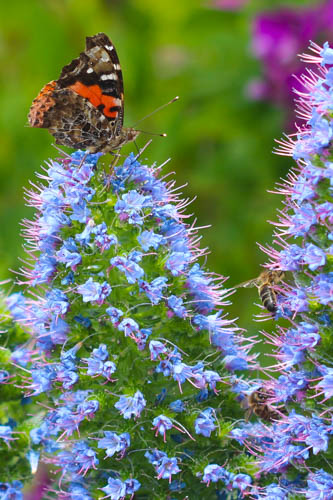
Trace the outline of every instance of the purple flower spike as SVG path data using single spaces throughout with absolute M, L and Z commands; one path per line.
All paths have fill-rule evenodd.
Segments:
M 13 295 L 6 300 L 8 309 L 2 321 L 0 354 L 4 367 L 0 374 L 8 420 L 3 426 L 2 441 L 10 456 L 5 468 L 11 478 L 21 477 L 30 482 L 29 467 L 34 471 L 45 463 L 50 471 L 47 484 L 41 486 L 44 495 L 62 500 L 92 500 L 100 496 L 114 500 L 131 500 L 136 495 L 205 497 L 206 485 L 202 483 L 195 457 L 206 457 L 210 438 L 221 453 L 220 439 L 214 430 L 229 428 L 220 412 L 218 422 L 214 411 L 223 407 L 229 417 L 235 401 L 227 395 L 231 374 L 222 360 L 228 355 L 241 359 L 244 366 L 255 366 L 248 353 L 252 344 L 239 335 L 239 329 L 226 313 L 230 290 L 223 288 L 224 279 L 203 267 L 207 248 L 200 248 L 200 231 L 187 218 L 185 211 L 188 201 L 182 200 L 173 180 L 162 172 L 162 166 L 143 164 L 133 153 L 123 160 L 77 150 L 50 162 L 29 191 L 29 203 L 35 210 L 33 220 L 23 222 L 29 255 L 22 273 L 29 293 Z M 103 100 L 113 107 L 115 87 L 120 91 L 121 81 L 115 49 L 102 33 L 87 39 L 87 50 L 64 69 L 62 74 L 83 69 L 86 75 L 86 87 L 93 90 L 98 63 L 102 61 Z M 65 99 L 68 113 L 70 98 L 77 99 L 95 113 L 104 114 L 71 88 L 54 89 L 51 82 L 40 95 L 48 107 L 55 97 L 53 92 Z M 0 485 L 6 497 L 22 500 L 21 487 L 15 488 L 14 482 Z M 323 445 L 314 431 L 310 445 L 320 450 Z M 27 405 L 28 423 L 22 421 L 23 405 Z M 103 136 L 111 123 L 107 119 L 100 131 Z M 328 221 L 327 207 L 322 207 L 321 218 Z M 320 139 L 323 143 L 329 131 L 323 128 Z M 240 476 L 236 489 L 242 488 L 245 482 Z M 222 450 L 223 461 L 230 455 Z M 295 221 L 295 227 L 302 226 L 303 221 Z M 193 437 L 195 428 L 201 436 Z M 22 436 L 29 427 L 29 436 Z
M 283 208 L 279 211 L 274 234 L 274 246 L 264 249 L 270 259 L 266 266 L 271 273 L 286 273 L 271 289 L 277 309 L 273 319 L 284 318 L 285 326 L 278 326 L 275 332 L 263 333 L 267 339 L 273 360 L 268 368 L 269 378 L 261 381 L 258 389 L 250 393 L 260 406 L 253 408 L 254 413 L 262 422 L 243 423 L 233 428 L 230 434 L 238 443 L 243 444 L 253 453 L 260 475 L 274 474 L 277 482 L 269 485 L 251 484 L 242 479 L 238 487 L 255 498 L 282 499 L 299 496 L 311 499 L 333 499 L 332 488 L 333 482 L 326 456 L 330 456 L 333 417 L 332 404 L 333 393 L 332 344 L 332 311 L 333 289 L 332 229 L 333 213 L 332 195 L 333 173 L 331 158 L 333 153 L 332 134 L 333 126 L 332 103 L 333 79 L 333 50 L 327 42 L 323 47 L 311 42 L 311 54 L 302 54 L 302 61 L 316 65 L 299 78 L 296 92 L 298 113 L 305 123 L 297 126 L 297 135 L 286 136 L 279 142 L 278 154 L 294 156 L 298 165 L 289 173 L 286 182 L 278 185 L 277 192 L 284 195 Z M 313 31 L 321 23 L 332 25 L 333 2 L 326 2 L 311 11 L 331 13 L 326 19 L 308 19 L 308 28 Z M 238 398 L 252 407 L 253 403 L 247 384 L 243 380 L 234 386 Z M 289 29 L 286 17 L 286 26 L 277 25 L 281 33 Z M 201 320 L 196 317 L 193 322 L 201 324 Z M 235 475 L 233 485 L 238 485 Z M 279 50 L 279 38 L 275 49 Z

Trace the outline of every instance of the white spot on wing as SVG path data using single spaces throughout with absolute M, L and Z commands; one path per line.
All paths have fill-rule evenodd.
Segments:
M 94 72 L 93 68 L 88 68 L 87 71 L 87 73 L 91 73 Z
M 109 74 L 102 74 L 100 77 L 101 80 L 117 80 L 118 78 L 118 77 L 116 73 L 113 73 Z
M 105 51 L 104 50 L 100 56 L 100 60 L 104 62 L 106 62 L 110 61 L 110 57 L 108 53 Z
M 118 70 L 122 69 L 121 68 L 119 64 L 114 64 L 114 69 Z
M 111 51 L 115 48 L 111 45 L 105 45 L 105 48 L 110 51 Z

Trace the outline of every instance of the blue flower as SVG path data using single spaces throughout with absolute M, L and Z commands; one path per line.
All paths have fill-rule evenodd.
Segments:
M 143 394 L 138 390 L 133 397 L 127 396 L 121 396 L 118 402 L 114 405 L 125 419 L 129 419 L 133 416 L 136 418 L 138 418 L 146 405 L 146 401 L 143 396 Z
M 113 500 L 120 500 L 124 498 L 126 494 L 126 484 L 119 479 L 114 479 L 110 477 L 109 476 L 107 486 L 106 486 L 100 489 L 105 492 L 108 497 Z
M 332 65 L 333 63 L 333 49 L 331 48 L 330 47 L 328 42 L 325 42 L 321 51 L 320 50 L 320 55 L 322 58 L 321 65 L 323 66 L 328 65 Z
M 123 433 L 118 436 L 115 432 L 109 431 L 104 431 L 104 435 L 105 437 L 98 440 L 98 448 L 106 449 L 106 457 L 110 457 L 119 452 L 120 452 L 122 456 L 130 445 L 130 435 L 127 433 Z
M 201 434 L 206 437 L 210 437 L 211 433 L 216 429 L 215 421 L 215 417 L 213 415 L 213 409 L 211 408 L 207 408 L 207 409 L 203 411 L 195 421 L 195 430 L 197 434 Z
M 124 313 L 119 309 L 112 306 L 111 306 L 106 309 L 106 313 L 110 316 L 111 320 L 111 321 L 114 325 L 118 324 L 121 317 Z
M 156 250 L 160 245 L 164 243 L 164 238 L 162 235 L 155 233 L 152 231 L 144 230 L 138 237 L 137 239 L 141 246 L 144 251 L 148 251 L 151 247 L 152 248 Z
M 122 256 L 118 256 L 111 259 L 110 263 L 112 267 L 117 267 L 120 271 L 124 273 L 127 279 L 128 283 L 133 284 L 137 281 L 144 276 L 144 271 L 137 263 L 130 259 Z
M 69 307 L 69 302 L 67 297 L 60 289 L 54 288 L 47 292 L 45 296 L 47 300 L 46 304 L 48 310 L 58 315 L 64 315 L 68 311 Z
M 164 415 L 158 415 L 160 416 L 154 418 L 153 423 L 154 428 L 156 429 L 156 436 L 158 433 L 164 437 L 164 442 L 166 439 L 165 434 L 167 430 L 170 430 L 173 426 L 172 422 L 169 418 Z
M 82 295 L 83 302 L 95 302 L 98 304 L 102 304 L 107 297 L 108 297 L 112 290 L 110 285 L 105 281 L 101 284 L 98 282 L 94 282 L 93 278 L 89 278 L 85 283 L 77 287 L 77 292 Z
M 163 288 L 167 287 L 167 283 L 168 279 L 162 276 L 154 279 L 151 283 L 144 281 L 139 281 L 140 291 L 144 292 L 147 296 L 153 305 L 155 305 L 159 303 L 163 296 Z
M 157 467 L 156 466 L 156 471 L 158 475 L 157 478 L 160 479 L 168 479 L 170 483 L 172 475 L 181 472 L 181 471 L 177 464 L 177 458 L 175 457 L 170 458 L 166 456 L 161 459 Z
M 313 292 L 320 303 L 326 305 L 333 301 L 333 272 L 326 274 L 320 274 L 315 277 L 314 281 Z
M 168 297 L 168 307 L 173 311 L 175 315 L 181 318 L 185 318 L 187 314 L 187 312 L 186 308 L 183 304 L 183 299 L 180 297 L 175 296 L 177 295 L 172 295 Z
M 312 243 L 308 243 L 307 245 L 306 243 L 305 251 L 303 255 L 303 260 L 307 265 L 308 263 L 309 268 L 311 271 L 315 271 L 318 267 L 325 265 L 326 259 L 326 255 L 324 251 L 320 248 Z
M 229 482 L 230 475 L 223 467 L 216 464 L 210 464 L 205 467 L 203 475 L 203 482 L 207 483 L 208 486 L 211 482 L 216 482 L 220 480 L 224 481 L 225 482 Z
M 23 487 L 23 485 L 21 481 L 14 480 L 12 483 L 6 482 L 7 483 L 1 482 L 0 483 L 0 492 L 1 496 L 0 498 L 4 500 L 23 500 L 23 494 L 21 490 Z

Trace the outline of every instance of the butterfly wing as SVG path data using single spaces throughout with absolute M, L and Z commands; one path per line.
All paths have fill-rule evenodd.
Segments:
M 109 38 L 103 32 L 94 36 L 86 38 L 86 50 L 62 69 L 59 79 L 45 86 L 32 104 L 28 117 L 30 126 L 34 127 L 47 128 L 55 138 L 57 144 L 94 151 L 101 151 L 108 144 L 112 146 L 112 140 L 119 135 L 122 129 L 124 108 L 123 107 L 123 79 L 118 57 L 115 49 Z
M 123 124 L 123 116 L 124 112 L 123 103 L 123 78 L 118 56 L 116 51 L 110 39 L 104 33 L 100 33 L 94 36 L 86 38 L 86 50 L 77 58 L 63 68 L 57 83 L 60 89 L 69 88 L 91 103 L 96 108 L 112 123 L 116 123 L 116 134 L 117 136 Z

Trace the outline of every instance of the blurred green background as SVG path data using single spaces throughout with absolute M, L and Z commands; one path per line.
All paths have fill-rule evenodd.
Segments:
M 280 197 L 267 193 L 292 164 L 292 160 L 272 155 L 274 139 L 281 137 L 285 122 L 285 111 L 270 103 L 251 100 L 247 97 L 246 88 L 250 80 L 260 76 L 262 68 L 251 52 L 252 23 L 255 16 L 264 11 L 283 7 L 300 7 L 316 5 L 313 1 L 297 1 L 250 0 L 238 9 L 226 10 L 215 8 L 206 0 L 9 0 L 2 2 L 0 43 L 1 75 L 0 139 L 1 143 L 0 220 L 0 280 L 12 276 L 8 268 L 18 270 L 23 253 L 20 235 L 20 219 L 32 216 L 32 211 L 24 206 L 23 190 L 46 159 L 58 156 L 48 131 L 28 128 L 26 118 L 31 102 L 43 85 L 59 76 L 61 69 L 84 49 L 85 37 L 103 31 L 109 35 L 116 47 L 122 65 L 125 89 L 125 125 L 130 126 L 162 104 L 179 94 L 180 100 L 141 123 L 138 128 L 154 132 L 167 132 L 168 138 L 155 138 L 144 156 L 151 162 L 163 163 L 168 157 L 172 159 L 164 171 L 175 171 L 178 185 L 189 183 L 182 191 L 185 197 L 197 197 L 189 210 L 195 214 L 198 226 L 213 225 L 203 233 L 203 246 L 209 246 L 211 253 L 206 260 L 211 270 L 230 277 L 227 286 L 255 277 L 266 259 L 255 243 L 271 243 L 272 227 L 265 221 L 275 219 L 275 209 L 280 206 Z M 241 290 L 232 300 L 231 315 L 240 317 L 239 324 L 253 332 L 258 327 L 251 320 L 251 315 L 259 310 L 249 304 L 257 299 L 256 290 Z M 150 137 L 141 135 L 137 142 L 142 147 Z M 128 153 L 134 145 L 127 145 L 122 152 Z

